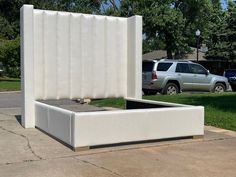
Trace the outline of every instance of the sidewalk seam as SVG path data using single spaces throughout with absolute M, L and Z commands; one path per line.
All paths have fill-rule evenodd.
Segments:
M 107 168 L 102 166 L 98 166 L 98 165 L 93 163 L 86 160 L 83 160 L 75 157 L 73 158 L 81 162 L 91 165 L 95 167 L 109 172 L 113 174 L 114 175 L 121 177 L 126 177 L 122 175 Z
M 32 148 L 32 146 L 30 144 L 30 140 L 28 139 L 29 138 L 22 134 L 19 134 L 10 130 L 6 129 L 1 126 L 0 125 L 0 129 L 1 129 L 9 133 L 22 137 L 26 140 L 27 144 L 27 146 L 33 155 L 39 159 L 40 160 L 44 159 L 43 158 L 36 154 Z

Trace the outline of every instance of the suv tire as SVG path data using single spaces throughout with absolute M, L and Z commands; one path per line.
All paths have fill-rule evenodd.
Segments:
M 224 84 L 220 83 L 216 83 L 214 88 L 213 91 L 213 92 L 220 93 L 225 92 L 226 88 Z
M 179 87 L 174 83 L 167 83 L 163 91 L 163 94 L 170 95 L 174 95 L 179 93 Z

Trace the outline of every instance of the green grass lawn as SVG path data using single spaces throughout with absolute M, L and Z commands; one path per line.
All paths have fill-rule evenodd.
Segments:
M 164 95 L 146 96 L 142 97 L 145 99 L 160 101 L 164 101 L 169 102 L 186 104 L 193 105 L 201 105 L 205 107 L 205 125 L 209 125 L 222 128 L 236 131 L 236 93 L 231 93 L 217 94 L 211 93 L 197 94 L 193 94 L 183 93 L 178 95 L 168 96 Z M 119 98 L 120 99 L 110 99 L 98 100 L 94 100 L 91 104 L 99 106 L 110 106 L 120 108 L 124 108 L 125 103 L 123 99 Z
M 15 91 L 20 90 L 20 79 L 10 78 L 4 78 L 0 77 L 0 92 L 5 91 Z

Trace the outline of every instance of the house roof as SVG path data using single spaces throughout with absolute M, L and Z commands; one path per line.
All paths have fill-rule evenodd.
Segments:
M 143 54 L 142 59 L 145 60 L 156 59 L 167 58 L 166 50 L 154 50 L 154 51 L 147 53 Z
M 167 54 L 166 50 L 154 50 L 154 51 L 147 53 L 143 54 L 142 59 L 145 60 L 158 59 L 167 58 Z M 197 49 L 191 47 L 192 53 L 189 53 L 183 58 L 186 59 L 193 61 L 196 61 L 197 59 L 196 60 L 197 54 Z M 206 61 L 205 57 L 205 53 L 201 52 L 201 50 L 199 50 L 199 61 Z

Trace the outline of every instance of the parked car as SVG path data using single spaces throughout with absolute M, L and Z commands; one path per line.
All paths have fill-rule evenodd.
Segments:
M 145 95 L 155 94 L 158 92 L 170 95 L 179 93 L 183 91 L 205 91 L 218 92 L 222 92 L 226 91 L 229 87 L 228 78 L 220 76 L 211 74 L 209 71 L 199 64 L 194 63 L 189 61 L 182 60 L 173 60 L 163 59 L 161 60 L 149 60 L 143 61 L 142 72 L 142 78 L 143 82 L 142 85 L 142 89 Z
M 229 83 L 230 83 L 232 90 L 232 91 L 236 91 L 236 69 L 227 69 L 226 71 L 225 69 L 223 76 L 227 78 Z

